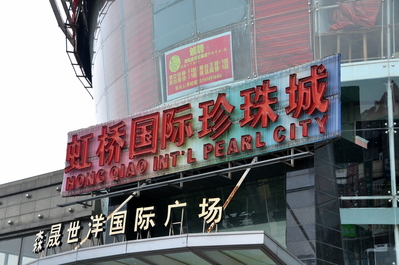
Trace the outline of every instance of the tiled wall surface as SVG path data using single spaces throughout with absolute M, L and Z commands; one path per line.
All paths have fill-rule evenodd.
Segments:
M 82 207 L 82 205 L 76 204 L 66 207 L 59 207 L 56 205 L 77 200 L 77 198 L 72 197 L 66 198 L 62 198 L 60 194 L 63 175 L 63 170 L 57 171 L 13 182 L 0 185 L 0 239 L 4 237 L 9 233 L 13 233 L 23 230 L 32 230 L 46 228 L 54 224 L 71 220 L 90 215 L 92 210 L 91 207 Z

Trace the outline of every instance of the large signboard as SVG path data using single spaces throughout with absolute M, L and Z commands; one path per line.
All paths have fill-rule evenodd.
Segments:
M 168 52 L 165 55 L 166 83 L 167 99 L 172 99 L 192 92 L 195 88 L 219 85 L 233 81 L 232 53 L 231 42 L 231 33 L 226 33 L 202 40 L 190 45 L 183 46 Z
M 317 61 L 258 78 L 203 92 L 128 117 L 69 133 L 67 146 L 66 163 L 62 192 L 62 196 L 70 196 L 99 189 L 182 171 L 206 166 L 317 142 L 337 137 L 341 134 L 340 111 L 340 63 L 339 54 Z

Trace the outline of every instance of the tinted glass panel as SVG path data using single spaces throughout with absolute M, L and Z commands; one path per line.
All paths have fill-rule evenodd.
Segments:
M 397 14 L 399 0 L 389 1 L 372 1 L 368 0 L 352 1 L 338 1 L 322 0 L 320 1 L 315 1 L 313 6 L 315 25 L 314 31 L 315 47 L 315 57 L 320 58 L 335 53 L 341 53 L 343 62 L 348 63 L 360 61 L 365 61 L 398 57 L 398 27 L 399 22 Z M 388 25 L 394 25 L 388 29 Z
M 21 239 L 17 238 L 17 239 L 6 240 L 0 241 L 0 264 L 9 265 L 18 265 L 18 259 L 20 248 L 21 243 Z
M 196 32 L 194 20 L 194 13 L 193 4 L 192 0 L 185 0 L 181 1 L 176 1 L 163 5 L 163 9 L 161 6 L 155 5 L 154 16 L 154 24 L 155 44 L 155 48 L 159 50 L 163 49 L 171 45 L 189 38 L 193 36 Z
M 201 1 L 195 1 L 196 7 L 197 29 L 200 33 L 203 33 L 237 23 L 244 22 L 248 17 L 248 5 L 247 1 L 239 0 L 223 0 L 219 1 L 209 0 L 203 0 Z
M 341 189 L 341 194 L 345 196 L 358 196 L 387 195 L 390 188 L 390 174 L 386 164 L 389 159 L 389 147 L 387 129 L 388 112 L 386 79 L 375 79 L 362 81 L 342 83 L 342 133 L 343 139 L 334 143 L 334 158 L 337 165 L 336 172 L 337 182 Z M 343 201 L 343 207 L 382 206 L 387 206 L 388 201 L 382 200 L 373 202 L 359 201 Z
M 35 242 L 35 236 L 27 236 L 29 237 L 24 237 L 22 240 L 21 259 L 21 265 L 26 264 L 34 260 L 35 260 L 36 256 L 33 252 L 32 254 L 33 243 L 31 242 Z
M 342 230 L 345 260 L 350 264 L 368 264 L 372 265 L 383 264 L 395 264 L 394 238 L 393 231 L 393 226 L 389 225 L 342 225 Z

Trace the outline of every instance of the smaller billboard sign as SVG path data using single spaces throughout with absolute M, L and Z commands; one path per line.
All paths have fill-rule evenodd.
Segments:
M 167 91 L 167 100 L 172 99 L 189 93 L 194 89 L 200 87 L 214 86 L 217 84 L 223 84 L 233 80 L 232 54 L 231 41 L 231 33 L 228 32 L 205 39 L 170 51 L 165 54 L 166 83 Z

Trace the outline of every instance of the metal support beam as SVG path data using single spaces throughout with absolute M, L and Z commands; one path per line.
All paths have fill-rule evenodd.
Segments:
M 292 154 L 288 155 L 257 162 L 252 164 L 246 164 L 235 166 L 230 168 L 226 168 L 204 173 L 184 177 L 155 183 L 149 183 L 144 186 L 136 187 L 114 192 L 109 193 L 79 200 L 62 204 L 56 205 L 59 207 L 64 207 L 72 205 L 101 199 L 111 197 L 127 194 L 131 194 L 133 192 L 137 192 L 159 188 L 172 185 L 178 185 L 185 182 L 197 180 L 214 176 L 230 172 L 235 172 L 248 169 L 249 168 L 254 168 L 269 165 L 280 163 L 291 160 L 296 159 L 300 159 L 310 157 L 314 155 L 311 151 L 301 152 L 302 153 Z
M 73 47 L 74 45 L 74 40 L 72 36 L 70 31 L 68 31 L 62 17 L 58 6 L 55 0 L 49 0 L 51 6 L 58 25 L 66 37 L 69 42 L 70 42 Z M 63 2 L 63 7 L 65 3 Z
M 236 193 L 240 187 L 242 183 L 245 179 L 251 169 L 250 167 L 246 169 L 239 181 L 236 185 L 232 192 L 231 192 L 229 196 L 225 202 L 222 207 L 223 210 L 225 210 Z M 213 229 L 216 224 L 214 220 L 207 230 L 207 233 L 210 233 Z M 252 164 L 256 163 L 258 161 L 258 157 L 254 157 L 251 163 Z

